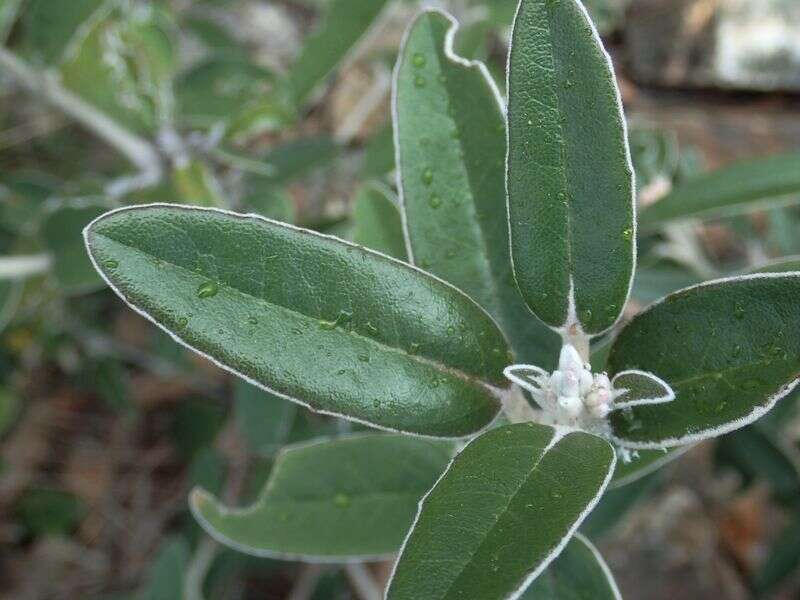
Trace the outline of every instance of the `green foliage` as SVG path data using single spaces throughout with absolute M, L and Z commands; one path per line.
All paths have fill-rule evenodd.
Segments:
M 493 419 L 499 409 L 495 387 L 504 386 L 501 370 L 509 357 L 505 342 L 493 323 L 468 297 L 423 273 L 362 248 L 272 222 L 220 212 L 153 206 L 116 211 L 94 222 L 86 231 L 87 243 L 95 263 L 119 294 L 187 345 L 213 357 L 217 362 L 279 394 L 328 413 L 341 414 L 390 429 L 442 436 L 461 436 L 481 429 Z M 401 307 L 393 299 L 404 298 Z
M 285 448 L 278 458 L 263 492 L 254 505 L 241 509 L 227 509 L 204 491 L 196 490 L 191 497 L 192 510 L 200 523 L 214 537 L 235 548 L 253 555 L 319 561 L 337 561 L 388 555 L 398 549 L 412 521 L 419 499 L 434 483 L 450 459 L 451 446 L 398 435 L 367 434 L 313 442 Z
M 562 433 L 545 426 L 528 423 L 497 428 L 479 437 L 464 449 L 422 503 L 416 524 L 404 546 L 387 593 L 387 600 L 427 598 L 432 600 L 469 597 L 490 598 L 507 598 L 526 586 L 558 553 L 602 493 L 613 471 L 615 458 L 612 447 L 600 438 L 581 432 Z
M 47 360 L 74 385 L 121 417 L 167 432 L 194 490 L 189 513 L 176 520 L 182 531 L 162 543 L 137 598 L 175 598 L 200 592 L 183 588 L 189 567 L 212 599 L 232 578 L 272 572 L 280 563 L 237 555 L 197 536 L 208 533 L 223 545 L 257 557 L 341 563 L 401 554 L 386 597 L 400 598 L 620 598 L 612 577 L 589 539 L 606 534 L 659 483 L 659 468 L 683 454 L 691 443 L 729 432 L 716 446 L 717 464 L 736 469 L 745 483 L 764 481 L 783 508 L 795 510 L 799 484 L 795 449 L 783 444 L 796 396 L 787 396 L 769 417 L 753 424 L 796 384 L 800 354 L 797 338 L 798 260 L 791 255 L 757 267 L 707 262 L 689 228 L 664 227 L 685 219 L 715 218 L 789 200 L 800 191 L 796 152 L 697 175 L 698 163 L 670 132 L 638 126 L 628 134 L 610 61 L 579 0 L 521 0 L 514 23 L 516 0 L 470 1 L 464 30 L 442 10 L 424 10 L 413 19 L 399 49 L 393 82 L 392 124 L 380 124 L 343 94 L 321 95 L 336 69 L 357 57 L 390 3 L 355 0 L 307 1 L 295 16 L 316 15 L 297 57 L 264 57 L 242 23 L 241 5 L 217 1 L 171 2 L 0 0 L 0 70 L 27 91 L 8 90 L 10 144 L 19 121 L 36 130 L 0 178 L 0 311 L 2 376 L 15 361 Z M 34 487 L 19 497 L 13 513 L 29 537 L 70 534 L 88 510 L 75 494 Z M 759 251 L 795 254 L 796 213 L 787 208 L 770 213 L 766 235 L 741 218 L 730 224 Z M 165 431 L 135 396 L 134 377 L 174 375 L 191 388 L 170 408 Z M 800 561 L 793 521 L 751 582 L 758 593 L 775 589 Z M 104 280 L 127 304 L 164 330 L 155 341 L 109 311 L 115 296 L 98 291 Z M 586 1 L 600 32 L 615 31 L 627 0 Z M 0 435 L 9 430 L 20 413 L 16 383 L 0 382 Z M 511 26 L 507 105 L 499 91 L 498 33 Z M 330 568 L 314 597 L 331 599 L 350 592 L 340 571 Z M 619 325 L 631 286 L 638 241 L 640 265 L 631 293 L 638 303 L 661 301 Z M 237 376 L 234 385 L 200 367 L 170 337 Z M 377 74 L 365 100 L 378 93 L 391 52 L 359 58 Z M 702 283 L 712 272 L 784 273 Z M 355 138 L 336 130 L 343 107 L 349 124 L 363 118 Z M 637 240 L 633 198 L 642 194 L 644 235 Z M 228 507 L 232 483 L 242 478 L 241 508 Z M 667 195 L 651 205 L 654 190 L 671 188 Z M 461 438 L 455 445 L 418 437 Z M 19 102 L 30 91 L 45 102 Z M 367 425 L 397 433 L 360 432 Z
M 628 297 L 635 260 L 635 230 L 633 196 L 633 175 L 620 99 L 610 62 L 580 1 L 523 0 L 517 13 L 509 51 L 508 158 L 508 187 L 512 258 L 517 282 L 531 310 L 551 327 L 576 327 L 594 335 L 607 329 L 617 320 Z

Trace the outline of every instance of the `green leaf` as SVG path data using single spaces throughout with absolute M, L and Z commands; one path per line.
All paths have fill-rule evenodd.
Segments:
M 372 0 L 368 2 L 361 0 L 332 0 L 328 5 L 326 15 L 317 30 L 305 40 L 300 56 L 290 70 L 287 83 L 298 105 L 308 100 L 316 89 L 353 50 L 375 23 L 387 3 L 387 0 Z
M 499 410 L 498 389 L 508 386 L 501 372 L 509 357 L 504 338 L 487 314 L 459 291 L 403 263 L 340 240 L 264 219 L 219 211 L 167 205 L 152 205 L 116 210 L 95 221 L 85 232 L 88 247 L 97 267 L 120 296 L 186 346 L 213 359 L 219 365 L 279 395 L 320 411 L 385 428 L 434 436 L 460 437 L 481 429 L 491 422 Z
M 0 437 L 2 437 L 12 426 L 18 414 L 20 406 L 20 401 L 19 396 L 14 393 L 9 389 L 4 387 L 0 387 Z
M 614 409 L 622 409 L 645 405 L 664 404 L 674 400 L 675 394 L 668 384 L 651 373 L 633 370 L 618 372 L 611 381 L 615 391 L 623 392 L 614 402 Z
M 405 436 L 386 434 L 365 434 L 292 446 L 282 452 L 260 497 L 254 505 L 241 509 L 228 509 L 204 491 L 196 489 L 192 494 L 190 503 L 194 515 L 208 533 L 223 544 L 252 555 L 276 558 L 335 562 L 355 558 L 381 557 L 397 551 L 412 522 L 419 500 L 435 482 L 450 460 L 452 446 Z
M 137 595 L 138 600 L 172 600 L 184 598 L 184 578 L 189 567 L 190 555 L 190 549 L 186 541 L 178 536 L 167 539 L 160 547 L 147 576 L 147 581 L 144 587 Z
M 106 2 L 107 9 L 100 9 L 95 16 L 79 29 L 64 60 L 60 65 L 61 83 L 67 88 L 121 124 L 138 132 L 151 132 L 155 127 L 155 108 L 150 100 L 143 94 L 131 65 L 126 60 L 121 39 L 127 16 L 112 3 Z
M 242 380 L 238 380 L 235 385 L 235 404 L 236 420 L 239 428 L 244 438 L 255 452 L 266 455 L 271 455 L 284 445 L 291 431 L 297 410 L 297 406 L 250 384 Z
M 40 233 L 44 244 L 50 252 L 53 262 L 53 272 L 60 287 L 66 294 L 79 294 L 93 291 L 102 287 L 103 283 L 86 255 L 81 239 L 81 231 L 94 219 L 109 209 L 108 203 L 87 199 L 77 199 L 63 202 L 45 215 L 42 221 Z
M 353 242 L 400 260 L 407 260 L 406 246 L 402 228 L 401 215 L 391 192 L 387 187 L 376 184 L 371 184 L 361 187 L 356 197 L 353 210 Z
M 240 113 L 265 93 L 274 78 L 272 73 L 249 62 L 240 57 L 227 55 L 214 55 L 182 74 L 176 83 L 179 119 L 188 126 L 204 127 L 227 121 L 231 117 Z
M 754 421 L 767 412 L 796 385 L 800 367 L 800 338 L 794 334 L 800 327 L 800 313 L 797 309 L 797 300 L 800 295 L 800 273 L 754 275 L 710 282 L 675 293 L 636 316 L 621 332 L 615 342 L 609 358 L 610 373 L 636 368 L 654 373 L 668 383 L 676 393 L 676 399 L 666 404 L 638 407 L 612 413 L 611 420 L 614 436 L 621 445 L 636 448 L 656 448 L 677 446 L 730 432 Z
M 104 5 L 109 3 L 105 0 L 71 0 L 67 2 L 53 2 L 49 0 L 27 0 L 20 17 L 18 51 L 28 60 L 49 65 L 57 63 L 63 59 L 66 51 L 81 27 L 86 27 L 91 17 Z M 13 1 L 6 4 L 15 4 Z
M 619 459 L 609 488 L 614 489 L 628 485 L 650 474 L 683 455 L 692 446 L 680 446 L 664 450 L 637 450 L 628 462 Z
M 21 301 L 23 289 L 23 283 L 19 281 L 6 281 L 0 280 L 0 333 L 10 323 Z
M 607 490 L 600 501 L 587 518 L 581 528 L 582 533 L 594 539 L 601 538 L 614 530 L 637 504 L 654 490 L 661 480 L 662 472 L 656 471 L 636 479 L 628 485 Z
M 621 600 L 621 596 L 613 576 L 604 560 L 592 543 L 581 534 L 576 534 L 562 552 L 530 587 L 520 596 L 520 600 Z
M 77 496 L 67 491 L 49 488 L 33 488 L 24 492 L 19 499 L 16 508 L 16 514 L 31 536 L 67 536 L 75 529 L 87 512 L 87 508 Z
M 195 158 L 175 165 L 172 175 L 172 184 L 178 199 L 183 203 L 203 207 L 224 207 L 226 203 L 223 196 L 221 186 L 208 166 Z
M 762 430 L 760 423 L 756 423 L 719 439 L 716 445 L 715 452 L 717 460 L 735 467 L 749 480 L 756 478 L 768 482 L 773 493 L 780 498 L 791 501 L 795 501 L 800 491 L 800 459 L 797 448 L 788 443 L 782 443 L 780 437 Z
M 769 554 L 763 565 L 757 570 L 752 579 L 752 586 L 759 594 L 766 595 L 773 590 L 786 578 L 796 571 L 800 563 L 800 517 L 795 516 L 795 520 L 782 532 L 778 539 L 769 550 Z
M 666 196 L 640 213 L 639 222 L 642 228 L 651 228 L 679 220 L 691 218 L 712 218 L 755 210 L 778 201 L 790 200 L 789 196 L 800 193 L 800 153 L 790 153 L 736 164 L 693 178 L 686 183 L 675 188 Z
M 5 44 L 10 33 L 18 16 L 23 0 L 0 0 L 0 43 Z
M 521 0 L 515 21 L 509 57 L 508 90 L 509 147 L 507 180 L 509 199 L 511 248 L 516 278 L 527 304 L 546 324 L 571 331 L 574 325 L 591 335 L 603 332 L 617 320 L 629 295 L 635 260 L 634 180 L 621 102 L 610 61 L 585 10 L 578 0 Z
M 451 45 L 458 25 L 448 14 L 437 11 L 427 11 L 420 14 L 407 32 L 395 71 L 393 106 L 398 180 L 411 254 L 414 263 L 461 289 L 487 310 L 498 321 L 520 360 L 551 368 L 561 346 L 560 338 L 530 314 L 514 281 L 510 261 L 504 175 L 505 163 L 505 124 L 503 102 L 483 63 L 469 62 L 455 55 Z
M 760 273 L 775 273 L 796 272 L 800 272 L 800 256 L 786 256 L 768 262 L 748 269 L 745 274 Z
M 339 145 L 332 139 L 326 136 L 310 136 L 296 139 L 273 148 L 260 159 L 272 168 L 274 173 L 266 178 L 273 184 L 279 183 L 284 184 L 303 176 L 333 161 L 338 155 L 340 151 Z
M 602 438 L 578 431 L 567 432 L 531 422 L 496 428 L 475 439 L 465 447 L 421 504 L 415 525 L 404 545 L 387 592 L 387 600 L 478 598 L 488 600 L 515 597 L 535 579 L 561 551 L 601 495 L 614 469 L 615 452 Z

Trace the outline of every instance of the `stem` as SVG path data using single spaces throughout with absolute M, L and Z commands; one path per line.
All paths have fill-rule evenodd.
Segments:
M 120 152 L 142 172 L 137 178 L 137 182 L 157 183 L 162 177 L 162 164 L 159 154 L 152 144 L 125 128 L 96 108 L 62 86 L 54 74 L 39 73 L 6 48 L 0 46 L 0 69 L 12 76 L 23 86 L 35 94 L 41 95 L 48 102 L 81 124 Z
M 51 258 L 49 254 L 44 253 L 33 255 L 23 255 L 0 257 L 0 280 L 11 279 L 19 279 L 41 274 L 45 272 L 50 268 L 51 262 Z
M 358 597 L 362 600 L 381 600 L 382 594 L 374 579 L 364 563 L 353 563 L 345 566 L 345 571 Z
M 211 565 L 218 552 L 219 548 L 218 543 L 211 538 L 207 537 L 202 540 L 198 546 L 191 560 L 184 577 L 184 600 L 204 600 L 203 587 L 206 576 Z
M 306 564 L 303 568 L 290 593 L 287 597 L 287 600 L 309 600 L 315 591 L 320 578 L 323 573 L 322 566 L 315 564 Z

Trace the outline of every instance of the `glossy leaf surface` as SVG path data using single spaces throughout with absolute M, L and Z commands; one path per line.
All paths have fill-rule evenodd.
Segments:
M 281 454 L 259 499 L 254 505 L 241 509 L 227 509 L 205 492 L 197 490 L 192 494 L 191 505 L 196 518 L 211 535 L 223 543 L 248 554 L 322 561 L 334 561 L 357 557 L 383 556 L 398 550 L 411 524 L 419 501 L 441 474 L 451 457 L 451 445 L 405 436 L 386 434 L 366 434 L 290 447 Z
M 86 232 L 88 246 L 96 264 L 114 288 L 127 302 L 172 334 L 180 342 L 270 390 L 322 412 L 341 415 L 391 429 L 444 437 L 462 436 L 485 427 L 498 412 L 497 388 L 506 386 L 501 372 L 509 353 L 499 330 L 483 311 L 459 291 L 407 265 L 340 240 L 268 220 L 218 211 L 166 205 L 152 205 L 115 211 L 96 221 Z
M 664 404 L 638 407 L 613 413 L 611 418 L 614 434 L 625 446 L 648 448 L 676 446 L 726 433 L 750 423 L 768 411 L 795 384 L 800 371 L 800 313 L 797 309 L 800 296 L 800 274 L 752 276 L 716 281 L 675 293 L 636 316 L 622 331 L 614 344 L 609 359 L 609 369 L 613 373 L 629 369 L 639 369 L 652 372 L 667 382 L 677 394 L 674 401 Z
M 446 280 L 465 292 L 494 316 L 506 334 L 519 358 L 547 368 L 552 367 L 561 345 L 560 338 L 530 313 L 514 281 L 510 260 L 504 175 L 506 142 L 504 109 L 497 88 L 483 65 L 477 61 L 468 62 L 454 54 L 452 42 L 457 26 L 450 16 L 437 11 L 422 12 L 407 32 L 395 72 L 394 114 L 399 187 L 413 263 Z
M 509 147 L 507 173 L 513 263 L 517 281 L 528 306 L 545 322 L 557 328 L 578 324 L 589 334 L 599 333 L 610 327 L 620 315 L 629 293 L 635 257 L 634 183 L 621 104 L 610 62 L 582 5 L 575 0 L 521 0 L 515 21 L 509 58 L 508 89 Z M 574 298 L 575 315 L 570 315 L 570 297 Z
M 404 546 L 387 593 L 387 600 L 479 598 L 489 600 L 509 598 L 525 588 L 558 554 L 602 493 L 614 467 L 615 455 L 610 445 L 600 438 L 583 432 L 560 432 L 548 426 L 526 423 L 496 428 L 472 441 L 456 458 L 442 478 L 423 501 L 414 527 Z

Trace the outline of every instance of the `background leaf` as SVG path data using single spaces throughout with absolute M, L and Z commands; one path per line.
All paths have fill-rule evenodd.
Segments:
M 676 393 L 676 399 L 666 404 L 639 407 L 612 413 L 611 420 L 615 435 L 623 444 L 642 448 L 680 445 L 729 432 L 753 421 L 772 408 L 776 400 L 787 392 L 800 373 L 800 339 L 794 334 L 800 327 L 800 315 L 795 308 L 800 293 L 800 276 L 796 274 L 781 275 L 758 275 L 711 282 L 673 294 L 635 317 L 622 331 L 612 347 L 608 363 L 611 374 L 628 369 L 647 370 L 666 380 Z
M 478 598 L 489 600 L 509 598 L 524 587 L 555 557 L 602 493 L 614 467 L 615 456 L 612 447 L 601 438 L 582 432 L 561 433 L 548 426 L 526 423 L 496 428 L 472 441 L 456 458 L 442 478 L 423 501 L 414 527 L 403 548 L 387 593 L 387 600 Z
M 800 193 L 800 153 L 790 153 L 736 164 L 696 177 L 675 188 L 667 195 L 641 212 L 639 222 L 642 228 L 652 228 L 666 223 L 689 218 L 712 218 L 761 208 L 768 202 L 792 200 L 786 196 Z
M 585 332 L 595 335 L 610 327 L 620 315 L 628 295 L 635 262 L 634 183 L 623 114 L 611 64 L 582 5 L 575 0 L 522 0 L 515 21 L 509 57 L 508 88 L 509 94 L 508 117 L 509 125 L 508 186 L 512 253 L 516 278 L 528 306 L 544 321 L 554 327 L 571 326 L 575 317 Z M 570 296 L 574 297 L 575 315 L 569 316 Z
M 506 387 L 501 371 L 509 356 L 504 340 L 491 319 L 463 294 L 419 271 L 369 250 L 272 221 L 222 212 L 161 205 L 116 210 L 97 221 L 87 231 L 87 242 L 95 263 L 122 297 L 191 348 L 213 357 L 219 364 L 260 384 L 278 394 L 318 410 L 398 430 L 445 437 L 465 435 L 485 427 L 499 411 L 496 387 Z
M 453 54 L 452 37 L 457 25 L 450 16 L 433 10 L 421 14 L 408 30 L 395 73 L 394 117 L 397 141 L 398 182 L 413 263 L 460 288 L 493 315 L 511 342 L 518 359 L 552 369 L 561 344 L 559 336 L 530 314 L 514 281 L 510 261 L 504 175 L 505 163 L 505 120 L 499 92 L 482 63 L 468 63 Z
M 243 509 L 227 509 L 200 489 L 193 492 L 191 500 L 192 511 L 208 533 L 223 543 L 248 554 L 320 561 L 339 561 L 357 557 L 372 557 L 386 555 L 398 549 L 410 526 L 419 500 L 441 474 L 451 457 L 452 446 L 398 435 L 367 434 L 289 447 L 279 457 L 261 496 L 255 504 Z
M 602 557 L 589 540 L 580 534 L 576 534 L 562 552 L 519 598 L 523 600 L 582 600 L 591 598 L 593 600 L 622 600 L 613 576 Z
M 109 209 L 108 203 L 88 199 L 80 200 L 66 201 L 50 210 L 41 221 L 41 237 L 51 255 L 53 263 L 53 272 L 59 285 L 63 291 L 69 294 L 83 293 L 101 288 L 103 283 L 86 255 L 85 248 L 81 241 L 81 231 L 94 219 Z
M 360 0 L 332 0 L 328 6 L 324 20 L 316 31 L 306 39 L 300 56 L 290 70 L 288 81 L 288 85 L 298 105 L 304 103 L 318 86 L 353 49 L 373 25 L 387 3 L 387 0 L 374 0 L 367 2 Z
M 353 209 L 353 241 L 358 244 L 401 260 L 407 260 L 406 246 L 403 234 L 401 216 L 390 190 L 382 186 L 369 184 L 362 187 L 357 194 Z

